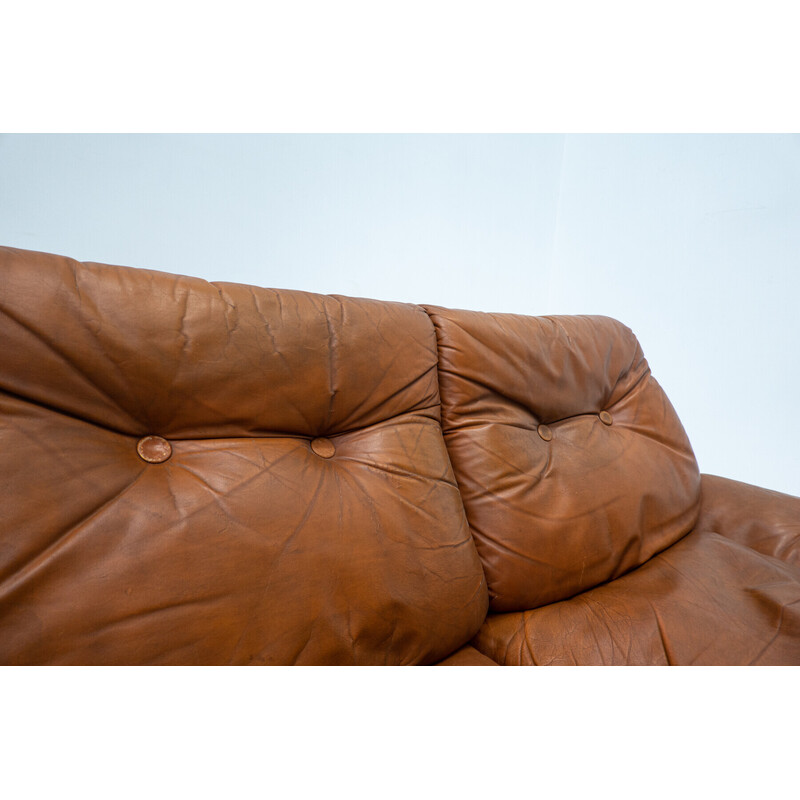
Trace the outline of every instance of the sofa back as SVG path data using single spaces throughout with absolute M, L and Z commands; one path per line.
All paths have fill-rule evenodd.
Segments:
M 437 332 L 440 353 L 439 376 L 445 439 L 489 586 L 491 608 L 495 611 L 525 610 L 564 599 L 623 574 L 680 539 L 694 527 L 699 511 L 700 482 L 698 467 L 687 436 L 669 400 L 651 374 L 637 340 L 628 328 L 607 317 L 572 316 L 536 317 L 428 308 Z
M 0 247 L 0 478 L 4 484 L 0 560 L 0 663 L 125 663 L 402 664 L 434 662 L 473 637 L 487 611 L 487 587 L 441 434 L 435 329 L 420 306 L 218 284 L 145 270 L 80 263 L 64 258 Z

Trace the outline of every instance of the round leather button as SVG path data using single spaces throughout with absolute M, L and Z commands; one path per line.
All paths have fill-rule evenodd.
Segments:
M 335 452 L 335 447 L 332 441 L 323 437 L 312 439 L 310 446 L 314 453 L 323 458 L 329 458 L 333 456 Z
M 162 463 L 169 459 L 172 453 L 172 449 L 170 443 L 162 437 L 155 435 L 151 435 L 141 438 L 137 444 L 137 453 L 143 460 L 149 463 Z
M 601 421 L 604 424 L 608 426 L 612 425 L 613 419 L 611 415 L 606 411 L 602 411 L 598 414 Z
M 553 435 L 551 430 L 548 426 L 544 424 L 540 424 L 537 429 L 539 436 L 545 441 L 551 441 Z

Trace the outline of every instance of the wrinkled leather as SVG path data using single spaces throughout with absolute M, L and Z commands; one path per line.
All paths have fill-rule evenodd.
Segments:
M 427 307 L 437 331 L 440 359 L 439 374 L 444 434 L 469 521 L 487 577 L 492 611 L 526 610 L 562 600 L 630 571 L 690 532 L 699 513 L 700 477 L 694 454 L 675 411 L 651 373 L 638 342 L 628 328 L 607 317 L 529 317 Z M 601 412 L 610 413 L 611 425 L 601 422 Z M 540 425 L 547 425 L 546 440 L 540 433 Z
M 252 288 L 127 268 L 80 263 L 61 257 L 2 248 L 0 254 L 0 461 L 4 492 L 0 538 L 0 662 L 12 664 L 175 664 L 405 664 L 438 662 L 471 639 L 484 618 L 488 602 L 484 578 L 440 432 L 435 332 L 424 310 L 412 305 Z M 146 463 L 136 451 L 140 437 L 163 436 L 172 452 L 163 463 Z M 320 436 L 333 443 L 334 455 L 311 445 Z
M 436 665 L 441 666 L 497 666 L 499 665 L 470 645 L 466 645 L 450 656 Z
M 800 664 L 800 499 L 700 473 L 684 431 L 629 329 L 605 317 L 519 317 L 255 288 L 0 248 L 0 539 L 0 663 L 11 664 L 616 664 Z
M 701 475 L 702 501 L 698 527 L 717 532 L 766 555 L 773 556 L 800 568 L 800 498 L 717 476 Z
M 800 665 L 800 570 L 710 531 L 695 531 L 627 575 L 571 599 L 530 611 L 490 615 L 472 644 L 492 659 L 503 665 L 725 665 L 736 664 L 773 665 Z

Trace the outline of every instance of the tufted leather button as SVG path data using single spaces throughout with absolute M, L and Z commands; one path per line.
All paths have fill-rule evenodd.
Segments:
M 550 441 L 552 438 L 552 431 L 548 426 L 544 424 L 540 424 L 537 429 L 539 436 L 545 441 Z
M 149 463 L 162 463 L 169 459 L 172 453 L 172 449 L 170 443 L 162 437 L 155 435 L 150 435 L 142 438 L 137 444 L 137 451 L 139 456 L 145 461 Z
M 323 458 L 329 458 L 333 456 L 335 452 L 335 447 L 332 441 L 323 437 L 312 439 L 310 446 L 314 453 Z
M 613 419 L 609 412 L 605 411 L 601 411 L 599 414 L 600 421 L 604 424 L 608 426 L 612 425 Z

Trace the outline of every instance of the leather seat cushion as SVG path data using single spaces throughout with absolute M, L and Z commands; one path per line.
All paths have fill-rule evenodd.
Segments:
M 757 552 L 711 531 L 695 531 L 629 574 L 568 600 L 530 611 L 490 615 L 472 644 L 499 664 L 532 665 L 794 665 L 800 663 L 800 569 Z

